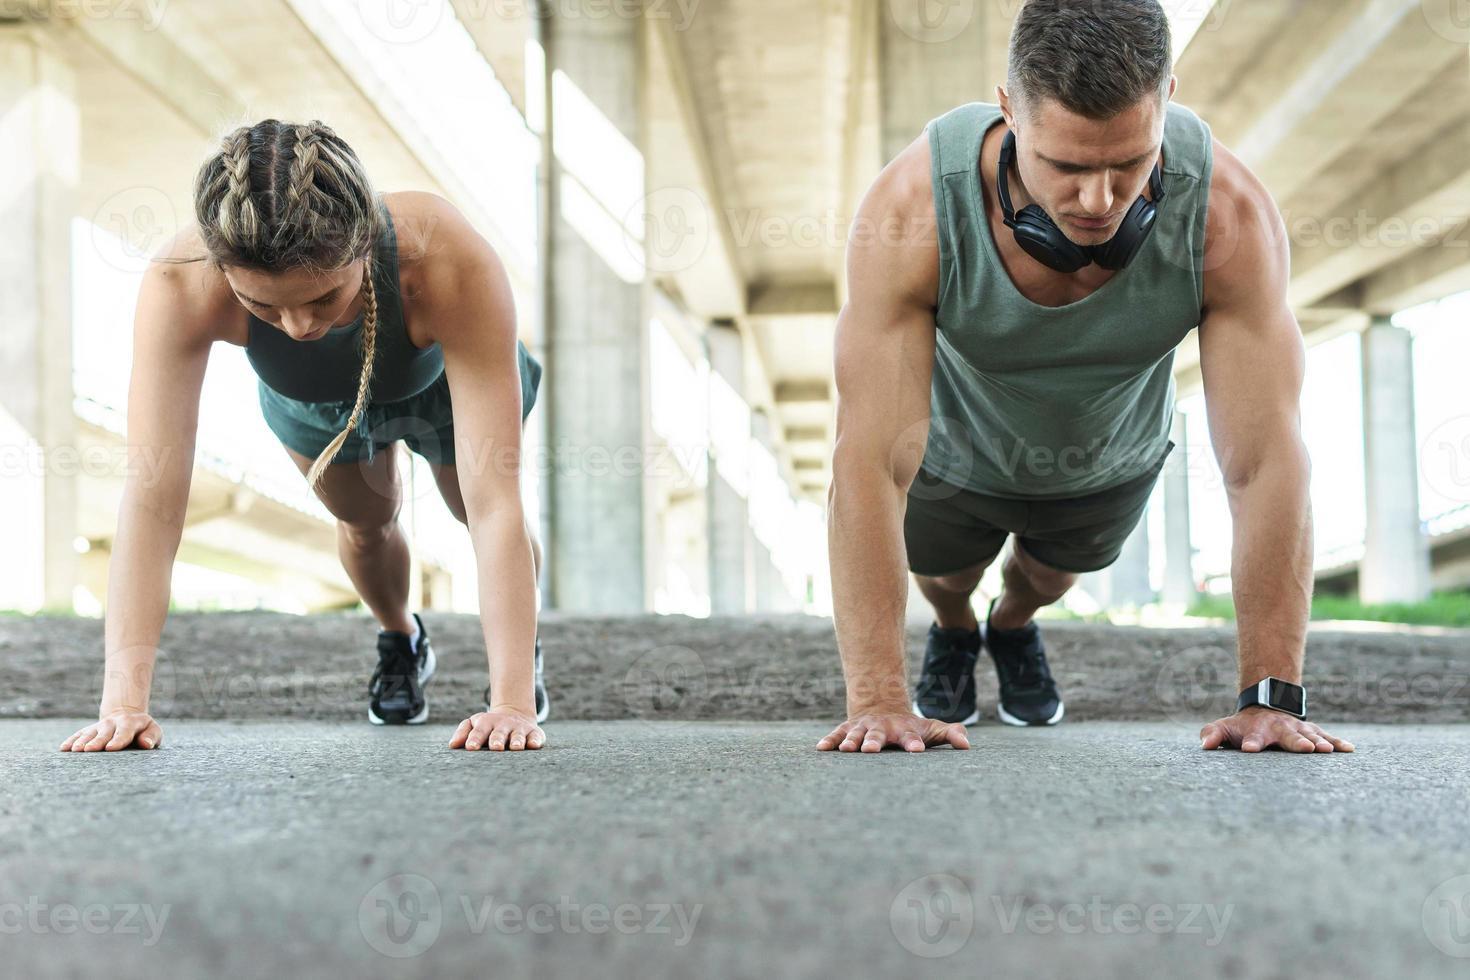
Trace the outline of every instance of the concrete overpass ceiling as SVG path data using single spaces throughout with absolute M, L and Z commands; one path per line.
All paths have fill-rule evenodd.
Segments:
M 834 214 L 841 192 L 843 127 L 852 0 L 794 4 L 780 0 L 706 3 L 677 36 L 684 49 L 695 103 L 706 122 L 718 188 L 735 231 L 738 265 L 749 283 L 785 283 L 831 279 L 841 260 L 841 230 Z

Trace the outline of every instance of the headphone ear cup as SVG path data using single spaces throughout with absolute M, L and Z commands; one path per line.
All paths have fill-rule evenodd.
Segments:
M 1071 241 L 1042 209 L 1035 205 L 1029 205 L 1016 214 L 1014 231 L 1015 239 L 1024 251 L 1043 264 L 1062 273 L 1073 273 L 1090 264 L 1093 260 L 1086 249 Z
M 1108 242 L 1088 248 L 1091 259 L 1101 267 L 1110 270 L 1121 270 L 1131 263 L 1151 234 L 1157 217 L 1158 208 L 1154 202 L 1140 196 L 1134 203 L 1124 218 L 1117 233 Z

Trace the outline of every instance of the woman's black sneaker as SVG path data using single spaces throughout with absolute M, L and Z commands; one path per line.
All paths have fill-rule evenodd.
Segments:
M 436 663 L 426 628 L 416 612 L 414 618 L 419 630 L 417 644 L 410 642 L 409 634 L 396 631 L 380 630 L 378 636 L 379 663 L 370 682 L 369 721 L 379 725 L 420 724 L 428 719 L 428 707 L 423 688 L 435 671 Z
M 1036 726 L 1057 724 L 1063 717 L 1064 707 L 1048 665 L 1038 626 L 1034 620 L 1018 630 L 999 630 L 990 625 L 989 619 L 996 600 L 992 600 L 987 615 L 984 637 L 984 643 L 996 665 L 1000 692 L 998 714 L 1004 723 L 1016 726 Z
M 924 659 L 913 705 L 914 712 L 923 717 L 948 723 L 973 724 L 979 717 L 975 691 L 974 672 L 981 644 L 980 632 L 960 629 L 942 629 L 933 623 L 929 630 Z
M 542 653 L 538 634 L 535 642 L 534 661 L 534 695 L 536 715 L 535 719 L 538 724 L 545 721 L 549 714 L 549 701 L 544 683 Z M 487 711 L 492 703 L 490 686 L 486 685 L 483 697 Z

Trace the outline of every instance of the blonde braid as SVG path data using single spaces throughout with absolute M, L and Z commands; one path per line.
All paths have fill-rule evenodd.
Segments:
M 220 155 L 221 174 L 220 186 L 223 191 L 218 214 L 218 227 L 221 235 L 228 241 L 237 243 L 254 241 L 261 231 L 260 217 L 250 193 L 250 128 L 240 127 L 226 139 Z
M 364 301 L 361 343 L 362 349 L 362 368 L 355 404 L 346 426 L 320 454 L 309 469 L 306 477 L 310 486 L 316 488 L 327 467 L 342 448 L 349 434 L 356 428 L 366 404 L 374 367 L 378 313 L 377 297 L 372 277 L 372 258 L 364 262 L 363 296 Z
M 313 126 L 299 125 L 292 130 L 296 139 L 290 173 L 290 179 L 286 190 L 287 206 L 286 217 L 282 224 L 293 225 L 299 220 L 301 211 L 306 208 L 314 186 L 319 155 L 319 135 Z

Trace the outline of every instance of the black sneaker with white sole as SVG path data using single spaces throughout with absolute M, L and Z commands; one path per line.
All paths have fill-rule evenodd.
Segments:
M 538 724 L 545 721 L 549 714 L 549 701 L 544 683 L 542 651 L 538 635 L 535 641 L 534 656 L 534 696 L 536 715 L 535 719 Z M 486 685 L 483 697 L 487 710 L 492 704 L 490 685 Z
M 1056 724 L 1063 718 L 1064 706 L 1048 665 L 1038 626 L 1034 620 L 1018 630 L 1002 630 L 994 628 L 988 621 L 995 604 L 993 599 L 988 610 L 983 642 L 997 668 L 1000 694 L 998 712 L 1001 722 L 1016 726 L 1039 726 Z
M 982 642 L 979 630 L 943 629 L 932 623 L 928 635 L 920 678 L 916 688 L 913 710 L 922 717 L 945 722 L 969 725 L 978 721 L 979 715 L 976 698 L 974 672 Z
M 377 637 L 379 663 L 370 683 L 369 721 L 379 725 L 420 724 L 428 719 L 428 707 L 423 688 L 435 672 L 436 663 L 427 630 L 416 612 L 413 616 L 419 631 L 417 642 L 411 644 L 409 634 L 396 631 L 380 630 Z

